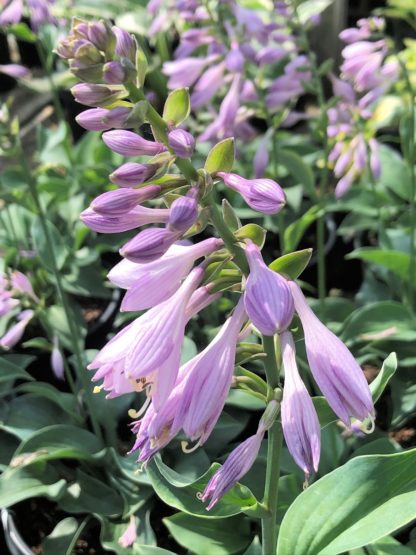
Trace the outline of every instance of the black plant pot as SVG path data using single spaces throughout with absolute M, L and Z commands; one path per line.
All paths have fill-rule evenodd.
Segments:
M 9 551 L 10 555 L 33 555 L 33 551 L 29 547 L 23 539 L 17 529 L 14 521 L 13 514 L 8 508 L 2 508 L 1 511 L 1 520 L 6 544 Z

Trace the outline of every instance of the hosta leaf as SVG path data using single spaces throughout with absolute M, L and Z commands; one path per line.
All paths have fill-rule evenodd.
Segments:
M 341 467 L 322 478 L 302 493 L 290 507 L 284 518 L 279 532 L 278 555 L 336 555 L 369 544 L 407 524 L 416 518 L 416 449 L 392 455 L 373 455 L 354 458 Z
M 23 500 L 35 497 L 45 496 L 51 499 L 58 499 L 64 492 L 66 488 L 66 482 L 58 477 L 52 467 L 36 466 L 13 469 L 8 468 L 0 477 L 0 506 L 4 507 L 8 507 L 17 503 Z
M 234 140 L 231 138 L 227 138 L 216 144 L 209 152 L 204 167 L 206 171 L 210 173 L 223 172 L 231 172 L 234 162 Z

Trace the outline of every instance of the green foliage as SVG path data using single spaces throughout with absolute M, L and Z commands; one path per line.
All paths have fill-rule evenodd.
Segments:
M 234 139 L 230 138 L 227 138 L 216 144 L 209 152 L 204 166 L 205 170 L 211 174 L 214 174 L 218 172 L 229 172 L 232 170 L 234 163 Z
M 190 100 L 188 88 L 183 88 L 181 89 L 176 89 L 169 94 L 166 100 L 163 111 L 163 119 L 169 124 L 179 125 L 188 118 L 190 111 Z

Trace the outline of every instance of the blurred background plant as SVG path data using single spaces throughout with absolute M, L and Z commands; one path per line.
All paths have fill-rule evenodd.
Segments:
M 83 107 L 73 101 L 69 89 L 77 82 L 54 52 L 67 31 L 72 17 L 109 19 L 135 35 L 149 62 L 145 84 L 147 96 L 160 112 L 170 88 L 191 87 L 191 110 L 186 129 L 199 138 L 195 160 L 201 167 L 213 143 L 235 134 L 237 159 L 233 170 L 248 178 L 263 176 L 279 181 L 287 196 L 287 208 L 276 217 L 255 212 L 232 189 L 216 184 L 243 224 L 253 222 L 269 230 L 263 252 L 267 263 L 295 250 L 314 248 L 310 266 L 302 273 L 302 285 L 314 298 L 312 306 L 353 352 L 364 369 L 377 405 L 377 429 L 370 437 L 343 429 L 306 373 L 307 360 L 297 340 L 301 374 L 314 396 L 322 433 L 322 454 L 317 484 L 323 497 L 338 488 L 334 504 L 346 512 L 344 527 L 335 534 L 325 525 L 334 509 L 329 502 L 317 518 L 308 520 L 298 548 L 289 542 L 297 535 L 296 524 L 314 511 L 313 489 L 302 492 L 302 475 L 284 446 L 277 521 L 282 522 L 280 554 L 331 553 L 413 553 L 416 549 L 416 533 L 409 524 L 415 516 L 410 497 L 414 483 L 415 415 L 416 404 L 415 359 L 415 165 L 416 9 L 412 0 L 391 0 L 376 9 L 374 17 L 386 17 L 386 28 L 376 24 L 366 33 L 365 25 L 350 44 L 363 40 L 383 41 L 381 68 L 388 66 L 382 81 L 365 86 L 354 81 L 355 67 L 348 69 L 346 43 L 332 35 L 333 57 L 328 62 L 313 45 L 332 28 L 354 28 L 359 16 L 350 5 L 350 20 L 343 1 L 268 2 L 263 0 L 240 3 L 194 2 L 81 2 L 14 1 L 2 3 L 0 49 L 2 104 L 0 114 L 0 184 L 1 220 L 0 337 L 1 449 L 0 506 L 12 508 L 19 531 L 30 547 L 45 554 L 98 553 L 260 553 L 258 519 L 245 510 L 238 496 L 262 496 L 266 459 L 265 443 L 251 471 L 241 480 L 244 487 L 223 501 L 221 519 L 209 518 L 196 495 L 208 480 L 205 475 L 213 460 L 222 462 L 234 446 L 253 433 L 265 401 L 247 393 L 243 372 L 264 373 L 258 358 L 260 345 L 242 344 L 238 353 L 237 378 L 218 425 L 205 445 L 190 455 L 182 453 L 180 435 L 140 474 L 134 456 L 125 454 L 132 446 L 128 412 L 139 408 L 134 393 L 106 402 L 103 392 L 94 394 L 86 367 L 99 347 L 138 313 L 117 313 L 121 297 L 104 278 L 130 234 L 107 235 L 93 233 L 79 219 L 79 215 L 99 193 L 112 189 L 107 176 L 126 159 L 107 148 L 96 131 L 86 132 L 73 121 Z M 233 303 L 226 294 L 188 327 L 181 362 L 189 360 L 213 337 Z M 346 506 L 360 471 L 371 477 L 357 502 L 370 500 L 363 510 Z M 403 478 L 393 491 L 388 478 L 401 464 Z M 367 92 L 376 88 L 379 94 L 362 102 Z M 10 523 L 5 515 L 6 533 L 11 543 Z M 320 545 L 312 543 L 320 530 Z M 329 19 L 342 13 L 344 21 Z M 356 532 L 364 518 L 364 532 Z

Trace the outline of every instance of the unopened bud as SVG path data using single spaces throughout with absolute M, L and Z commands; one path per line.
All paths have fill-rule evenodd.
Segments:
M 168 137 L 169 146 L 173 150 L 175 154 L 181 158 L 190 158 L 194 152 L 195 144 L 195 140 L 193 136 L 188 132 L 182 129 L 178 128 L 173 130 L 169 132 Z
M 120 250 L 120 254 L 127 259 L 137 263 L 147 263 L 158 259 L 167 251 L 180 236 L 180 233 L 172 231 L 166 228 L 149 228 L 142 231 L 132 239 Z
M 119 189 L 103 193 L 93 200 L 90 207 L 97 213 L 110 215 L 120 215 L 130 211 L 139 204 L 153 198 L 160 193 L 162 187 L 155 185 L 151 185 L 138 189 Z
M 128 96 L 128 92 L 122 87 L 101 85 L 97 84 L 81 83 L 72 87 L 71 91 L 76 101 L 82 104 L 93 107 L 104 107 L 115 102 L 115 101 Z
M 104 133 L 102 137 L 105 144 L 113 151 L 124 156 L 139 156 L 146 155 L 153 156 L 166 151 L 166 147 L 162 144 L 154 141 L 149 141 L 134 132 L 121 130 L 114 130 Z
M 133 187 L 142 183 L 143 183 L 151 178 L 160 170 L 160 164 L 150 164 L 126 163 L 121 166 L 112 173 L 109 177 L 112 182 L 122 187 Z
M 184 232 L 194 224 L 198 216 L 198 203 L 196 199 L 189 196 L 185 196 L 177 199 L 173 202 L 170 208 L 169 229 Z

